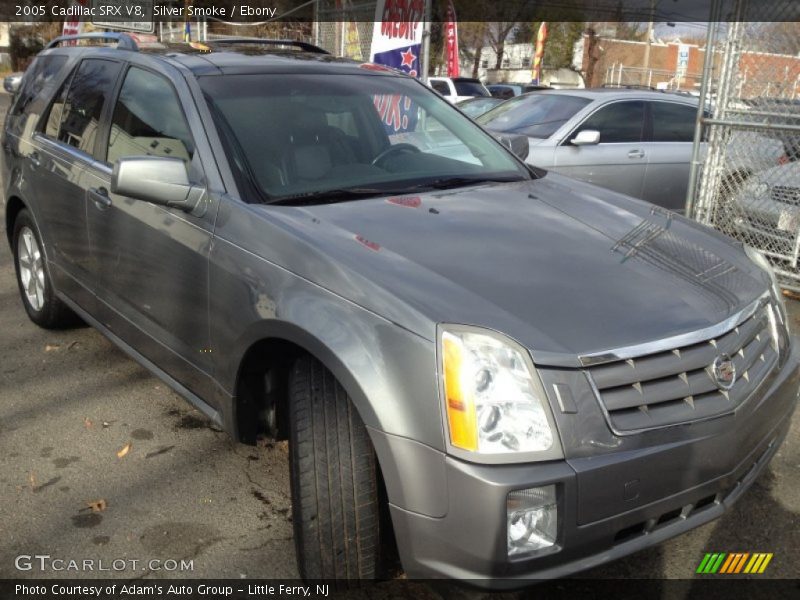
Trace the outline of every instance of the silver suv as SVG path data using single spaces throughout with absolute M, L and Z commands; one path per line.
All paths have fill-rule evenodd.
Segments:
M 336 59 L 309 45 L 261 40 L 141 49 L 126 35 L 101 34 L 117 47 L 62 46 L 58 39 L 31 65 L 10 110 L 2 140 L 6 224 L 24 309 L 42 327 L 65 326 L 76 315 L 91 324 L 240 441 L 252 444 L 259 434 L 288 439 L 295 539 L 300 574 L 310 579 L 378 578 L 394 544 L 408 576 L 474 579 L 487 587 L 569 574 L 647 547 L 720 516 L 745 491 L 775 453 L 788 431 L 800 384 L 797 346 L 790 341 L 780 293 L 764 257 L 690 221 L 623 195 L 530 167 L 428 87 L 384 67 Z

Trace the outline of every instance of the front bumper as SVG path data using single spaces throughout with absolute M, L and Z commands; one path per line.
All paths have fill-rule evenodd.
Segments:
M 390 508 L 402 564 L 409 577 L 470 579 L 476 585 L 498 588 L 519 587 L 529 580 L 557 578 L 588 569 L 669 539 L 721 516 L 747 489 L 770 460 L 786 436 L 799 393 L 798 348 L 793 343 L 793 352 L 773 378 L 733 415 L 708 423 L 683 426 L 683 436 L 670 439 L 661 431 L 658 444 L 632 451 L 610 452 L 598 456 L 536 464 L 482 465 L 464 462 L 431 450 L 400 453 L 407 459 L 413 455 L 426 464 L 407 465 L 399 475 L 416 476 L 412 494 L 393 493 L 389 488 Z M 509 492 L 556 483 L 559 513 L 557 546 L 534 555 L 508 558 L 506 535 L 506 499 Z M 638 483 L 644 468 L 657 471 L 652 475 L 653 487 L 642 490 L 627 487 L 632 482 Z M 584 509 L 595 500 L 604 507 L 596 512 Z

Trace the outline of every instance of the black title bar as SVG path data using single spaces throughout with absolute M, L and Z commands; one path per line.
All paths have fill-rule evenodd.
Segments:
M 68 20 L 107 22 L 161 22 L 205 19 L 241 23 L 276 21 L 310 22 L 317 21 L 375 21 L 375 0 L 193 0 L 188 3 L 184 0 L 57 0 L 0 0 L 0 20 L 16 22 L 52 22 Z M 458 21 L 503 22 L 567 21 L 578 22 L 708 22 L 715 14 L 718 21 L 764 21 L 777 22 L 800 21 L 800 3 L 796 0 L 486 0 L 453 0 Z M 384 0 L 392 9 L 393 19 L 412 21 L 420 20 L 424 7 L 424 0 Z M 431 0 L 433 21 L 444 21 L 448 0 Z

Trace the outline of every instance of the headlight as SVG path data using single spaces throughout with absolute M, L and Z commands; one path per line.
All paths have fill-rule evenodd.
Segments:
M 547 454 L 546 459 L 561 451 L 547 401 L 525 350 L 513 342 L 494 333 L 465 327 L 450 326 L 442 328 L 440 338 L 442 381 L 451 446 L 459 449 L 484 455 L 502 455 L 537 452 Z
M 757 250 L 745 244 L 744 249 L 746 254 L 755 264 L 769 275 L 771 282 L 771 294 L 773 298 L 769 312 L 770 324 L 776 349 L 777 350 L 782 347 L 782 336 L 779 334 L 778 329 L 785 333 L 788 331 L 788 325 L 787 314 L 782 292 L 776 277 L 772 266 L 763 254 Z

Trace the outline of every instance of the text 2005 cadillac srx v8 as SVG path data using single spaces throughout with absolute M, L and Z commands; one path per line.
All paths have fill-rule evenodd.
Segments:
M 250 443 L 259 433 L 289 440 L 294 527 L 299 570 L 304 578 L 378 578 L 392 538 L 408 576 L 477 579 L 487 586 L 569 574 L 650 546 L 718 517 L 748 488 L 785 438 L 798 395 L 798 353 L 789 336 L 784 306 L 769 265 L 761 255 L 703 227 L 643 202 L 526 166 L 498 141 L 421 83 L 384 68 L 334 58 L 308 45 L 246 41 L 140 49 L 125 35 L 115 35 L 116 47 L 54 46 L 42 52 L 27 72 L 8 116 L 3 139 L 6 223 L 25 311 L 43 327 L 62 326 L 78 314 L 177 390 L 237 439 Z

